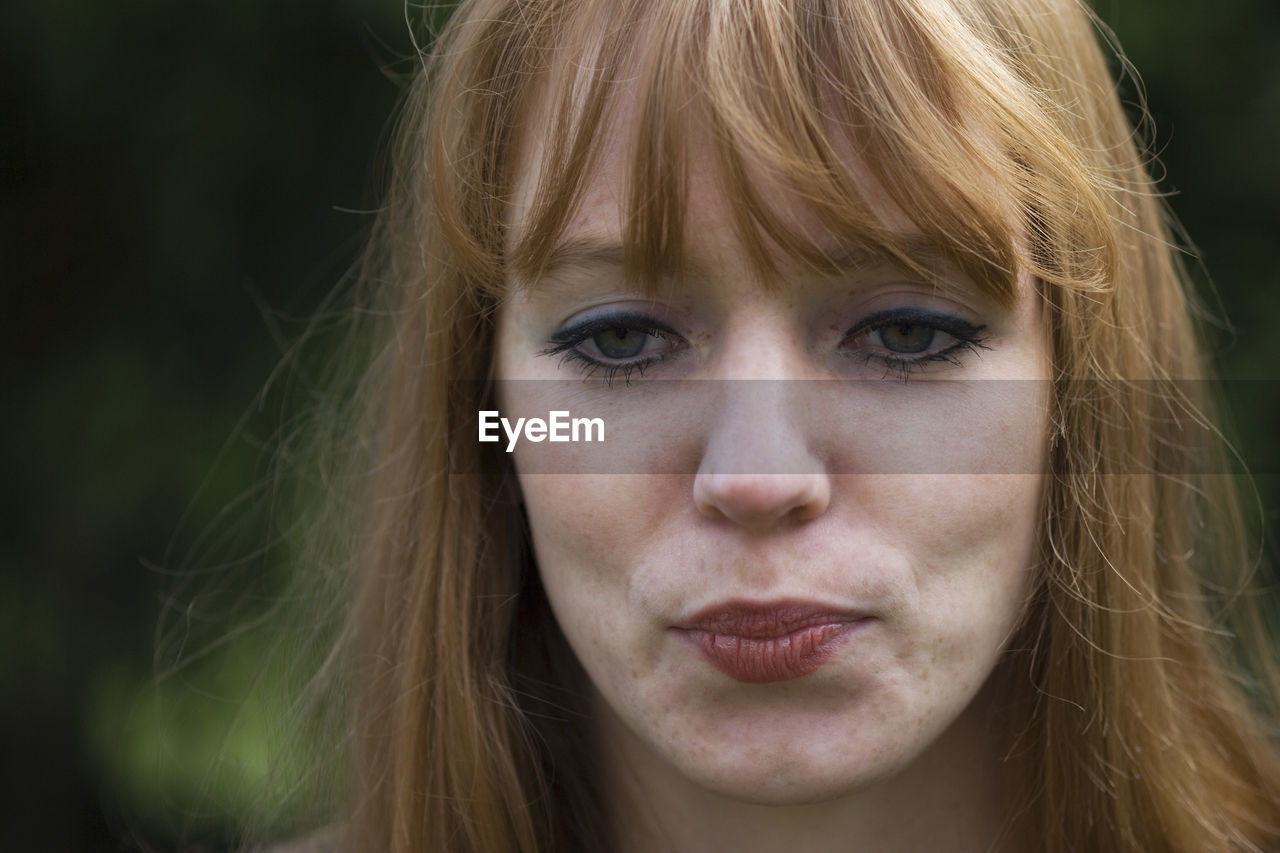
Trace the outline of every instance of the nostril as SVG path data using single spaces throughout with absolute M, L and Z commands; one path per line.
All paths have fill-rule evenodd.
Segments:
M 745 528 L 760 529 L 791 521 L 805 521 L 818 517 L 827 509 L 830 499 L 830 483 L 825 471 L 805 474 L 732 474 L 701 472 L 694 478 L 694 503 L 704 516 L 716 520 L 724 519 Z

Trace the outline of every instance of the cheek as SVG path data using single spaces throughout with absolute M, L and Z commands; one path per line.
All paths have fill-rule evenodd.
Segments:
M 883 508 L 882 541 L 889 543 L 910 566 L 910 617 L 917 629 L 910 634 L 927 640 L 933 647 L 932 656 L 953 659 L 969 654 L 998 651 L 1016 624 L 1031 590 L 1043 477 L 1029 474 L 904 477 L 896 494 Z M 896 512 L 893 508 L 912 507 L 912 512 Z
M 653 475 L 522 475 L 520 481 L 540 576 L 552 611 L 572 650 L 594 684 L 604 695 L 634 699 L 637 684 L 657 688 L 671 679 L 663 673 L 663 632 L 654 630 L 656 616 L 673 596 L 678 599 L 681 582 L 662 571 L 658 594 L 654 594 L 653 564 L 669 567 L 679 562 L 661 545 L 671 532 L 664 522 L 664 509 L 678 505 L 679 497 L 690 488 L 688 477 Z
M 617 474 L 522 474 L 520 484 L 538 554 L 572 555 L 578 562 L 589 558 L 607 573 L 610 565 L 623 567 L 626 561 L 658 525 L 657 508 L 674 500 L 679 486 L 671 481 L 677 478 L 654 475 Z
M 988 563 L 993 571 L 999 566 L 1012 561 L 1024 563 L 1030 558 L 1039 511 L 1042 476 L 1035 474 L 994 474 L 906 478 L 911 482 L 902 503 L 916 507 L 918 511 L 909 523 L 931 552 L 955 554 L 957 565 Z
M 526 475 L 519 478 L 537 554 L 553 555 L 579 548 L 594 548 L 602 546 L 604 540 L 612 538 L 611 528 L 617 508 L 604 505 L 587 494 L 580 483 L 581 477 L 558 477 L 554 475 Z
M 636 568 L 650 555 L 663 524 L 662 507 L 675 506 L 683 490 L 688 488 L 687 478 L 652 475 L 599 474 L 589 475 L 561 475 L 527 474 L 520 477 L 533 545 L 544 586 L 561 623 L 580 620 L 584 610 L 594 615 L 632 604 L 630 592 Z

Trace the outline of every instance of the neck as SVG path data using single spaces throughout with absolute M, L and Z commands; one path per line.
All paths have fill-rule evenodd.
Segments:
M 658 849 L 678 853 L 754 853 L 758 851 L 797 850 L 815 853 L 907 853 L 911 851 L 947 850 L 956 853 L 990 853 L 1009 847 L 1007 798 L 1002 781 L 1002 745 L 995 737 L 981 703 L 976 703 L 941 738 L 898 773 L 855 790 L 834 792 L 830 798 L 802 803 L 748 802 L 723 796 L 683 777 L 613 717 L 603 728 L 607 758 L 606 774 L 618 853 L 641 853 Z

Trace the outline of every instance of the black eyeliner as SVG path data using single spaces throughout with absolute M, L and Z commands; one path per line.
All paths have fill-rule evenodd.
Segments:
M 846 333 L 845 340 L 897 324 L 922 326 L 939 331 L 953 338 L 955 342 L 941 350 L 917 355 L 859 350 L 849 353 L 864 364 L 878 363 L 888 371 L 896 372 L 901 380 L 908 381 L 912 372 L 925 369 L 929 364 L 943 362 L 959 367 L 963 366 L 962 358 L 964 353 L 976 353 L 983 349 L 990 349 L 986 343 L 986 325 L 973 323 L 953 315 L 921 308 L 899 308 L 877 312 L 862 319 Z
M 674 336 L 677 334 L 673 329 L 647 315 L 635 313 L 620 313 L 593 317 L 576 324 L 561 329 L 549 336 L 549 341 L 557 346 L 545 350 L 542 354 L 553 354 L 562 350 L 564 346 L 571 346 L 596 335 L 613 329 L 622 328 L 630 329 L 650 334 L 657 333 Z
M 679 339 L 679 335 L 668 326 L 645 314 L 626 312 L 593 317 L 561 329 L 549 336 L 550 346 L 540 351 L 538 355 L 560 355 L 560 366 L 577 363 L 584 379 L 593 377 L 603 370 L 603 382 L 611 388 L 620 373 L 624 385 L 629 385 L 634 374 L 642 377 L 647 368 L 666 359 L 667 353 L 641 357 L 631 361 L 614 362 L 602 361 L 581 350 L 579 346 L 597 335 L 618 329 L 624 329 L 665 339 Z
M 927 326 L 947 333 L 960 340 L 975 341 L 987 330 L 985 325 L 975 324 L 956 316 L 927 309 L 909 308 L 882 310 L 861 319 L 845 335 L 849 337 L 870 330 L 898 324 L 910 324 Z

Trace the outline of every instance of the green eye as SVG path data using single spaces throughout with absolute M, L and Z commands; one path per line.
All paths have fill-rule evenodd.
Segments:
M 864 318 L 849 331 L 841 343 L 841 349 L 868 364 L 877 363 L 906 377 L 911 371 L 926 369 L 931 363 L 942 362 L 959 367 L 962 354 L 985 348 L 985 327 L 952 314 L 927 309 L 905 306 L 901 308 L 877 312 Z
M 878 329 L 881 344 L 889 351 L 902 354 L 913 354 L 927 351 L 933 344 L 938 330 L 932 326 L 908 322 L 900 322 L 883 326 Z
M 601 354 L 608 358 L 615 359 L 625 359 L 632 358 L 640 354 L 645 348 L 647 341 L 651 336 L 648 332 L 642 330 L 620 326 L 613 326 L 595 335 L 591 339 Z
M 667 325 L 643 313 L 619 313 L 588 319 L 555 332 L 550 339 L 550 344 L 540 355 L 561 355 L 563 364 L 576 363 L 584 376 L 601 375 L 610 386 L 616 377 L 621 376 L 624 384 L 629 384 L 632 374 L 643 375 L 646 368 L 679 354 L 687 345 L 683 338 Z

